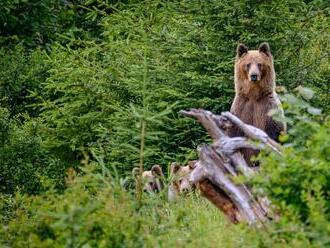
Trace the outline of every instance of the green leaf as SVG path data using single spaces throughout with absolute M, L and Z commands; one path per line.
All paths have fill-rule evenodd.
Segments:
M 314 91 L 312 89 L 300 86 L 299 86 L 294 90 L 297 90 L 300 95 L 305 99 L 308 100 L 312 99 L 314 95 Z

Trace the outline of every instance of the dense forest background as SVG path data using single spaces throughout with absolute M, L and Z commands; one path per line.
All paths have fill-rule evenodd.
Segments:
M 330 245 L 330 175 L 328 169 L 330 161 L 330 5 L 328 0 L 222 1 L 168 1 L 34 0 L 2 0 L 0 4 L 0 212 L 1 219 L 0 243 L 6 247 L 19 247 L 29 245 L 33 247 L 139 247 L 179 245 L 217 247 L 219 242 L 228 247 L 272 247 L 277 246 L 300 247 L 304 245 L 317 247 Z M 280 209 L 284 209 L 285 216 L 264 234 L 241 226 L 228 228 L 220 213 L 202 199 L 192 196 L 175 205 L 167 203 L 165 195 L 144 197 L 145 205 L 141 208 L 136 206 L 134 195 L 126 188 L 131 188 L 130 174 L 143 155 L 145 168 L 159 163 L 167 174 L 169 164 L 174 161 L 183 163 L 196 157 L 196 146 L 208 140 L 205 133 L 195 122 L 177 115 L 180 109 L 203 108 L 218 113 L 229 109 L 234 95 L 233 70 L 236 45 L 241 42 L 254 49 L 263 41 L 269 42 L 274 58 L 278 90 L 282 97 L 290 130 L 285 138 L 287 155 L 281 158 L 264 154 L 261 160 L 267 165 L 255 182 L 269 194 Z M 141 138 L 145 141 L 145 150 L 140 150 Z M 145 132 L 141 132 L 141 126 L 146 126 Z

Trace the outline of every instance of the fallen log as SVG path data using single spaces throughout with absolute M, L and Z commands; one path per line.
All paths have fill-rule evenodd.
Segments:
M 250 125 L 247 125 L 234 115 L 229 112 L 225 112 L 220 115 L 216 115 L 209 111 L 198 109 L 192 109 L 188 111 L 179 111 L 182 115 L 197 119 L 206 130 L 213 140 L 213 144 L 199 147 L 198 152 L 199 159 L 195 168 L 190 177 L 191 182 L 197 185 L 203 196 L 209 200 L 227 216 L 231 222 L 236 223 L 243 221 L 253 224 L 259 225 L 268 220 L 273 218 L 274 214 L 272 213 L 269 201 L 265 198 L 259 198 L 255 196 L 250 186 L 243 183 L 235 183 L 235 177 L 242 175 L 246 177 L 251 177 L 256 173 L 256 169 L 250 167 L 241 154 L 239 150 L 243 148 L 256 149 L 256 150 L 268 148 L 272 151 L 281 154 L 281 146 L 273 140 L 263 131 Z M 242 130 L 246 137 L 230 137 L 226 134 L 229 129 L 235 126 Z M 250 141 L 257 141 L 258 143 Z

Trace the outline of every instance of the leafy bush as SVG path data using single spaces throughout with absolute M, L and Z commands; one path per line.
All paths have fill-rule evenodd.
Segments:
M 59 161 L 42 147 L 41 140 L 38 133 L 41 126 L 37 119 L 31 119 L 27 116 L 21 116 L 22 119 L 25 119 L 23 124 L 18 120 L 10 118 L 8 109 L 0 108 L 0 117 L 1 121 L 0 126 L 1 133 L 0 140 L 0 192 L 5 193 L 12 193 L 18 190 L 32 194 L 38 193 L 49 187 L 49 184 L 53 184 L 54 187 L 61 188 L 64 186 L 64 171 L 67 166 L 59 166 Z
M 288 141 L 285 146 L 283 156 L 270 155 L 262 158 L 262 171 L 256 182 L 261 182 L 261 187 L 279 209 L 281 220 L 274 232 L 274 236 L 279 239 L 299 239 L 304 238 L 310 241 L 316 247 L 327 247 L 329 244 L 330 202 L 330 176 L 329 172 L 330 156 L 330 126 L 329 117 L 321 116 L 319 110 L 312 107 L 302 97 L 298 98 L 292 95 L 285 95 L 284 99 L 286 102 L 286 111 L 291 127 L 288 134 Z M 300 94 L 309 100 L 313 95 L 311 90 L 304 88 L 299 88 Z M 285 229 L 279 233 L 278 230 Z
M 29 46 L 33 46 L 47 43 L 57 28 L 57 16 L 60 11 L 64 1 L 58 0 L 55 1 L 49 0 L 38 1 L 34 0 L 5 0 L 0 2 L 0 14 L 1 32 L 0 43 L 4 43 L 6 44 L 22 42 Z
M 83 177 L 77 177 L 73 171 L 68 174 L 67 181 L 68 187 L 62 195 L 49 191 L 39 196 L 31 197 L 18 193 L 11 197 L 2 197 L 0 203 L 1 214 L 0 244 L 9 247 L 22 247 L 26 246 L 41 247 L 60 247 L 64 246 L 71 247 L 85 246 L 90 247 L 159 247 L 179 246 L 192 247 L 212 247 L 217 244 L 222 244 L 226 247 L 238 246 L 243 247 L 257 246 L 259 240 L 237 226 L 229 226 L 216 209 L 204 200 L 193 196 L 187 198 L 176 204 L 170 204 L 160 197 L 145 197 L 143 207 L 138 209 L 135 199 L 130 193 L 122 190 L 114 178 L 98 174 L 88 166 Z
M 42 84 L 45 80 L 47 76 L 47 66 L 45 62 L 45 58 L 46 56 L 44 52 L 38 49 L 32 52 L 26 52 L 22 46 L 18 45 L 11 49 L 4 48 L 0 49 L 0 54 L 1 58 L 0 65 L 0 102 L 1 106 L 7 108 L 10 112 L 11 116 L 27 113 L 31 116 L 36 116 L 38 113 L 38 109 L 32 108 L 32 104 L 36 103 L 39 100 L 31 96 L 31 91 L 38 95 L 42 92 Z

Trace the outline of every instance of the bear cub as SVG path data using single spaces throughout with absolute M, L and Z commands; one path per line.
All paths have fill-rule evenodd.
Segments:
M 179 164 L 175 162 L 172 163 L 170 169 L 170 176 L 172 179 L 172 181 L 169 186 L 168 193 L 168 197 L 169 201 L 174 201 L 178 199 L 180 194 L 186 194 L 194 190 L 195 186 L 190 181 L 190 176 L 193 170 L 195 169 L 197 162 L 196 160 L 192 161 L 189 161 L 187 165 L 186 166 L 182 166 Z
M 159 166 L 161 165 L 153 165 L 151 169 L 147 171 L 143 171 L 142 176 L 143 187 L 143 191 L 149 193 L 154 193 L 162 191 L 164 188 L 164 178 L 165 178 L 161 167 Z M 137 179 L 137 178 L 139 174 L 139 168 L 135 167 L 132 172 L 134 178 Z

